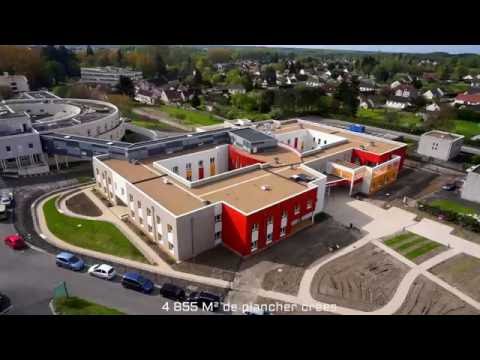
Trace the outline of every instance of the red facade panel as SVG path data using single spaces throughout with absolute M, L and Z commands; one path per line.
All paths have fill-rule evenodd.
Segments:
M 249 156 L 249 153 L 243 151 L 238 149 L 234 146 L 229 144 L 228 147 L 228 165 L 230 170 L 247 166 L 263 162 Z
M 259 232 L 257 247 L 259 250 L 267 246 L 267 222 L 269 217 L 273 215 L 273 237 L 272 244 L 284 238 L 280 236 L 282 214 L 285 209 L 287 212 L 286 238 L 291 234 L 293 225 L 291 224 L 296 220 L 301 221 L 302 217 L 314 211 L 316 205 L 317 191 L 316 188 L 267 208 L 246 216 L 227 205 L 223 204 L 222 227 L 222 235 L 224 243 L 229 247 L 244 256 L 251 254 L 251 233 L 254 224 L 258 224 Z M 296 205 L 300 206 L 300 212 L 296 215 L 294 211 Z M 307 204 L 310 200 L 311 208 L 307 208 Z
M 399 149 L 386 153 L 382 155 L 375 154 L 370 152 L 358 149 L 354 149 L 352 153 L 352 157 L 351 161 L 355 163 L 358 159 L 361 165 L 369 165 L 374 166 L 385 162 L 391 159 L 393 155 L 397 155 L 401 157 L 400 166 L 400 170 L 403 166 L 404 160 L 406 155 L 406 151 L 407 147 L 406 146 Z

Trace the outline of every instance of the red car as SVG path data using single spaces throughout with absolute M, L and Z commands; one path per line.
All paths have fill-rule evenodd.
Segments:
M 27 245 L 24 240 L 21 236 L 17 234 L 7 236 L 4 240 L 6 245 L 12 248 L 12 249 L 19 250 L 24 249 L 28 246 Z

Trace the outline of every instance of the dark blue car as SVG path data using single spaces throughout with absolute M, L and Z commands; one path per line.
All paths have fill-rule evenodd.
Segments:
M 56 256 L 56 264 L 57 266 L 66 268 L 72 270 L 77 271 L 82 271 L 85 265 L 84 261 L 73 254 L 66 252 L 62 252 Z
M 150 280 L 135 272 L 128 272 L 123 275 L 121 283 L 124 287 L 145 293 L 151 293 L 154 289 L 154 283 Z

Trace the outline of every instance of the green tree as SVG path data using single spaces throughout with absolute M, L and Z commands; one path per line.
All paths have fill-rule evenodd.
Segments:
M 89 44 L 86 49 L 86 55 L 89 56 L 94 56 L 94 53 L 92 48 Z
M 276 85 L 276 72 L 272 66 L 267 66 L 263 74 L 263 79 L 267 81 L 268 84 L 272 86 Z
M 121 49 L 122 48 L 118 48 L 116 54 L 116 62 L 118 66 L 122 67 L 124 64 L 124 58 L 123 53 Z
M 134 97 L 134 85 L 132 80 L 128 77 L 124 76 L 120 76 L 119 83 L 117 87 L 120 93 L 127 95 L 130 97 Z
M 262 91 L 258 97 L 258 105 L 257 103 L 258 108 L 261 113 L 266 113 L 270 112 L 275 101 L 275 92 L 271 90 L 264 90 L 266 91 Z

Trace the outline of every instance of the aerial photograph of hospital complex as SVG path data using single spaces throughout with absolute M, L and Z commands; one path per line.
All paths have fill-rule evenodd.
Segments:
M 0 315 L 480 315 L 480 46 L 333 46 L 229 45 L 0 45 Z

